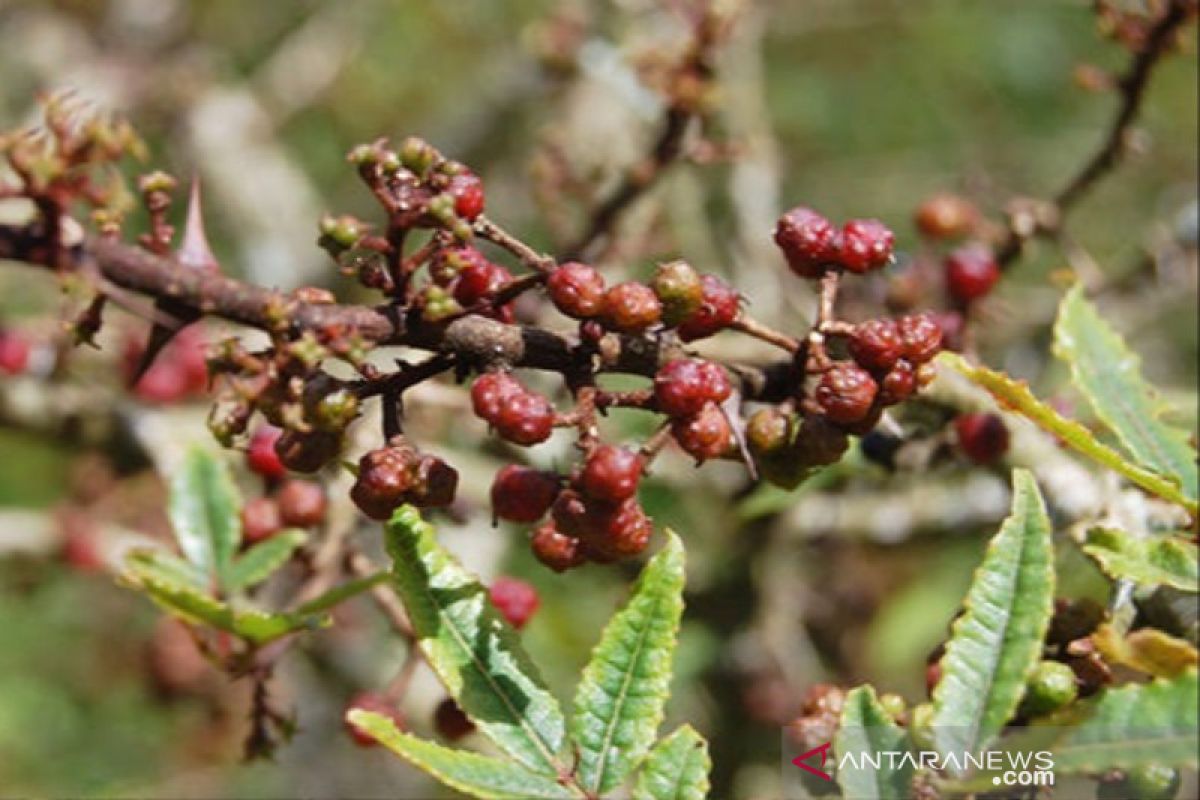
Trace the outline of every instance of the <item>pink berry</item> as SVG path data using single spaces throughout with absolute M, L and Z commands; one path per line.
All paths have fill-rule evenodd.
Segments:
M 255 432 L 250 440 L 246 454 L 247 464 L 252 471 L 265 478 L 275 480 L 282 478 L 287 474 L 287 470 L 277 454 L 275 445 L 282 434 L 282 430 L 271 425 L 264 425 Z
M 567 316 L 577 319 L 588 319 L 598 316 L 604 311 L 605 299 L 605 282 L 603 276 L 593 267 L 577 262 L 568 262 L 561 265 L 551 273 L 547 281 L 547 290 L 552 301 L 558 310 Z
M 497 518 L 518 522 L 535 522 L 547 512 L 557 496 L 561 487 L 559 475 L 518 465 L 511 464 L 503 467 L 498 471 L 493 481 L 490 493 L 493 512 Z
M 519 629 L 523 627 L 538 609 L 540 602 L 536 589 L 530 584 L 522 580 L 508 577 L 497 577 L 490 586 L 490 598 L 492 603 L 513 627 Z
M 485 203 L 484 187 L 481 178 L 469 171 L 464 171 L 451 178 L 448 187 L 448 191 L 455 201 L 455 214 L 469 221 L 473 221 L 484 211 Z
M 727 283 L 715 275 L 707 274 L 701 277 L 702 297 L 700 307 L 683 321 L 678 327 L 677 332 L 683 341 L 688 342 L 708 337 L 728 327 L 735 321 L 739 312 L 740 294 Z
M 282 529 L 283 523 L 279 507 L 274 499 L 266 497 L 259 497 L 249 500 L 244 504 L 240 515 L 243 533 L 243 542 L 251 545 L 265 540 L 272 537 Z
M 792 271 L 802 278 L 818 278 L 829 268 L 838 262 L 841 234 L 829 220 L 814 210 L 804 207 L 795 207 L 779 217 L 773 238 L 782 251 Z
M 894 241 L 894 236 L 891 230 L 877 220 L 868 219 L 849 221 L 843 226 L 839 262 L 845 269 L 855 273 L 864 273 L 884 267 L 891 261 Z
M 0 371 L 10 375 L 17 375 L 23 373 L 27 368 L 32 347 L 28 339 L 20 333 L 13 331 L 0 331 Z
M 948 256 L 945 263 L 946 287 L 952 298 L 963 306 L 987 295 L 1000 278 L 1000 268 L 990 249 L 984 245 L 974 244 L 957 249 Z
M 629 449 L 608 445 L 601 445 L 594 450 L 588 458 L 580 478 L 580 488 L 588 497 L 611 503 L 623 501 L 636 493 L 643 469 L 643 460 L 639 454 Z

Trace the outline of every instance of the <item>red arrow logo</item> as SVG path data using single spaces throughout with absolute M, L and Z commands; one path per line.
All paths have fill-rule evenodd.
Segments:
M 800 768 L 826 781 L 832 781 L 833 779 L 831 775 L 818 768 L 806 763 L 806 760 L 818 754 L 820 755 L 820 767 L 824 767 L 828 756 L 828 751 L 831 746 L 831 742 L 827 742 L 802 754 L 794 758 L 791 763 Z

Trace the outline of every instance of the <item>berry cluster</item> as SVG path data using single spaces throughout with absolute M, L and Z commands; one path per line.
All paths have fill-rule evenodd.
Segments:
M 781 216 L 775 228 L 774 240 L 782 251 L 791 270 L 801 278 L 819 278 L 829 271 L 839 269 L 858 274 L 863 274 L 880 269 L 890 263 L 893 257 L 894 234 L 882 223 L 874 219 L 851 220 L 838 229 L 831 221 L 811 208 L 797 206 Z
M 567 262 L 554 269 L 547 278 L 546 287 L 551 300 L 559 311 L 569 317 L 583 321 L 592 320 L 615 332 L 631 334 L 641 333 L 656 326 L 675 330 L 681 340 L 688 342 L 708 337 L 732 325 L 739 315 L 740 295 L 724 281 L 714 275 L 701 275 L 685 261 L 673 261 L 659 265 L 649 285 L 629 280 L 608 288 L 602 275 L 593 267 L 577 262 Z
M 254 433 L 246 453 L 247 464 L 251 471 L 263 478 L 267 488 L 267 494 L 245 502 L 241 511 L 244 544 L 251 545 L 270 538 L 285 528 L 313 528 L 323 523 L 327 512 L 328 500 L 323 487 L 316 482 L 286 478 L 287 471 L 274 449 L 274 443 L 283 432 L 269 426 L 264 426 Z
M 657 408 L 671 419 L 671 432 L 677 443 L 699 463 L 728 454 L 734 447 L 733 430 L 720 405 L 732 395 L 732 387 L 724 369 L 712 362 L 696 359 L 678 359 L 669 362 L 660 368 L 654 379 L 654 398 Z
M 526 388 L 522 383 L 506 371 L 493 371 L 478 377 L 470 390 L 474 413 L 489 424 L 504 439 L 518 445 L 529 446 L 545 441 L 552 434 L 555 421 L 554 407 L 547 398 Z
M 363 513 L 372 519 L 387 520 L 399 506 L 410 504 L 420 507 L 442 507 L 452 503 L 457 489 L 458 473 L 441 459 L 430 454 L 422 454 L 403 437 L 395 437 L 384 447 L 369 451 L 359 460 L 357 478 L 351 490 L 351 498 Z

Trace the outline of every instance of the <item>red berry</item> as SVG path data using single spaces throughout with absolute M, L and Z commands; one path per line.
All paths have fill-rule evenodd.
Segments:
M 490 493 L 493 512 L 497 518 L 518 522 L 534 522 L 544 516 L 556 498 L 560 489 L 559 475 L 522 466 L 510 464 L 501 468 L 494 478 Z
M 778 219 L 773 239 L 782 251 L 792 271 L 802 278 L 818 278 L 829 268 L 838 262 L 841 234 L 830 221 L 814 210 L 804 207 L 798 207 L 790 210 Z
M 962 414 L 955 419 L 955 429 L 960 447 L 970 460 L 979 464 L 990 464 L 1001 458 L 1009 448 L 1009 433 L 1003 421 L 996 414 L 978 413 Z
M 978 220 L 978 211 L 972 203 L 964 198 L 953 194 L 943 193 L 931 196 L 918 207 L 915 217 L 916 226 L 922 234 L 934 239 L 944 239 L 961 237 L 971 232 Z
M 584 560 L 578 539 L 561 534 L 552 522 L 547 522 L 536 530 L 530 542 L 533 555 L 543 564 L 556 572 L 562 572 L 582 564 Z
M 399 732 L 407 728 L 402 715 L 395 705 L 384 696 L 373 692 L 363 692 L 354 696 L 347 705 L 346 709 L 347 713 L 351 710 L 358 709 L 381 715 L 391 720 Z M 347 732 L 359 747 L 374 747 L 379 743 L 368 731 L 346 720 L 345 724 Z
M 581 536 L 591 525 L 588 507 L 579 493 L 568 488 L 559 494 L 552 506 L 551 512 L 555 527 L 561 534 L 574 538 Z
M 878 220 L 868 219 L 864 220 L 851 220 L 844 225 L 842 230 L 841 245 L 838 262 L 846 269 L 855 273 L 865 273 L 886 266 L 892 258 L 894 236 L 891 230 Z
M 633 497 L 614 508 L 597 508 L 590 511 L 588 525 L 580 536 L 590 556 L 594 554 L 602 559 L 614 560 L 638 555 L 644 551 L 653 533 L 653 526 L 642 508 Z
M 455 201 L 455 211 L 457 215 L 469 221 L 473 221 L 484 211 L 485 203 L 484 187 L 481 178 L 469 171 L 464 171 L 452 177 L 449 182 L 448 191 Z
M 484 259 L 480 262 L 472 262 L 461 270 L 454 284 L 453 297 L 464 307 L 470 307 L 492 295 L 512 279 L 511 273 L 505 268 Z
M 241 511 L 241 521 L 243 532 L 243 541 L 247 544 L 254 544 L 272 537 L 282 528 L 283 524 L 280 510 L 275 500 L 267 497 L 258 497 L 245 502 Z
M 683 341 L 688 342 L 708 337 L 726 328 L 735 321 L 739 313 L 740 295 L 735 289 L 715 275 L 708 274 L 701 277 L 702 301 L 699 308 L 685 319 L 678 327 L 678 334 Z
M 854 360 L 865 369 L 876 371 L 885 371 L 891 368 L 900 357 L 903 345 L 898 329 L 894 322 L 884 319 L 874 319 L 857 325 L 849 341 L 849 351 Z
M 834 366 L 823 373 L 815 391 L 816 399 L 830 421 L 841 424 L 849 424 L 858 422 L 866 418 L 871 409 L 877 390 L 877 384 L 869 373 L 857 366 L 841 363 Z
M 611 503 L 617 503 L 631 497 L 636 493 L 643 469 L 643 459 L 637 452 L 624 448 L 608 445 L 601 445 L 594 450 L 588 458 L 580 478 L 580 488 L 588 497 Z
M 169 351 L 166 356 L 180 365 L 186 376 L 190 392 L 203 393 L 208 387 L 209 379 L 207 358 L 208 352 L 208 341 L 202 324 L 193 324 L 184 328 L 177 333 L 169 346 Z
M 419 459 L 418 453 L 410 447 L 385 447 L 370 451 L 361 457 L 356 481 L 351 490 L 351 498 L 364 514 L 373 519 L 387 520 L 395 510 L 405 503 L 417 480 L 416 469 Z
M 909 398 L 917 390 L 917 382 L 914 369 L 909 362 L 900 359 L 884 377 L 880 384 L 879 401 L 885 405 L 893 405 Z
M 675 419 L 672 424 L 672 434 L 682 449 L 696 459 L 697 464 L 725 455 L 733 445 L 732 429 L 725 415 L 717 405 L 710 402 L 694 417 Z
M 635 333 L 643 331 L 659 322 L 662 310 L 661 304 L 657 296 L 651 288 L 643 284 L 631 281 L 618 284 L 607 290 L 604 297 L 604 320 L 607 326 L 616 331 L 627 333 Z
M 534 445 L 548 439 L 553 431 L 555 415 L 553 406 L 545 397 L 535 392 L 526 391 L 510 396 L 493 422 L 496 432 L 507 441 L 524 446 Z
M 966 305 L 988 294 L 1000 277 L 1000 268 L 990 248 L 980 244 L 973 244 L 955 250 L 946 258 L 945 265 L 946 287 L 952 298 L 960 304 Z
M 708 402 L 720 403 L 730 396 L 732 389 L 725 371 L 714 363 L 697 359 L 676 359 L 662 366 L 655 375 L 654 392 L 658 408 L 663 413 L 673 417 L 689 417 L 699 413 Z
M 942 348 L 954 351 L 961 351 L 963 344 L 963 336 L 965 328 L 965 321 L 963 315 L 956 311 L 934 312 L 933 317 L 942 332 Z
M 547 281 L 547 289 L 552 302 L 561 313 L 576 319 L 586 319 L 598 316 L 603 313 L 605 306 L 605 282 L 603 276 L 591 266 L 577 262 L 568 262 L 561 265 L 551 273 Z
M 324 489 L 318 484 L 310 481 L 290 480 L 283 484 L 276 495 L 276 500 L 283 523 L 288 526 L 307 528 L 317 526 L 324 521 L 328 503 Z
M 275 444 L 275 451 L 282 464 L 289 470 L 305 473 L 315 473 L 339 455 L 342 444 L 342 440 L 340 434 L 320 431 L 304 432 L 288 430 L 280 435 Z
M 494 424 L 500 413 L 511 397 L 524 393 L 525 389 L 519 381 L 508 372 L 486 372 L 476 380 L 471 391 L 473 410 L 476 415 L 487 422 Z
M 29 340 L 20 333 L 13 331 L 0 331 L 0 371 L 10 375 L 17 375 L 22 373 L 27 369 L 30 355 L 32 349 Z
M 897 324 L 903 347 L 903 356 L 917 367 L 933 358 L 940 351 L 942 339 L 942 331 L 931 315 L 922 314 L 900 318 Z
M 471 733 L 475 730 L 475 726 L 453 699 L 447 698 L 437 706 L 434 716 L 435 728 L 442 737 L 450 741 L 456 741 Z
M 145 371 L 134 390 L 135 396 L 148 403 L 165 405 L 175 403 L 185 398 L 192 391 L 188 374 L 182 365 L 161 356 Z
M 522 580 L 506 577 L 497 577 L 490 586 L 490 599 L 493 604 L 513 627 L 519 629 L 523 627 L 537 610 L 540 602 L 536 589 L 530 584 Z
M 421 456 L 417 464 L 415 482 L 407 501 L 418 507 L 446 507 L 454 501 L 458 482 L 458 472 L 439 457 L 427 454 Z
M 430 276 L 437 285 L 444 287 L 450 286 L 454 279 L 464 270 L 471 266 L 484 268 L 488 261 L 486 257 L 477 249 L 468 245 L 457 245 L 438 249 L 434 254 L 430 262 L 429 268 Z

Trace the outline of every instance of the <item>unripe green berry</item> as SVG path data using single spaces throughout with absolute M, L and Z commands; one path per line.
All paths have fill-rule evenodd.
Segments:
M 401 145 L 399 157 L 404 166 L 420 177 L 425 177 L 435 162 L 437 157 L 435 149 L 425 141 L 417 137 L 407 137 Z
M 363 223 L 355 217 L 348 215 L 337 216 L 325 215 L 320 219 L 319 228 L 320 235 L 319 244 L 327 250 L 334 248 L 339 253 L 354 246 L 364 232 Z
M 1137 797 L 1141 800 L 1173 800 L 1177 795 L 1181 781 L 1178 770 L 1164 765 L 1153 764 L 1133 768 L 1127 771 L 1125 781 L 1130 790 L 1130 796 Z
M 324 430 L 336 432 L 343 431 L 357 417 L 359 410 L 359 399 L 352 391 L 340 389 L 321 398 L 315 407 L 315 418 L 318 426 Z
M 903 697 L 895 693 L 886 693 L 879 696 L 879 704 L 892 719 L 898 721 L 905 715 L 907 708 Z
M 699 275 L 686 261 L 678 260 L 659 265 L 652 281 L 651 285 L 662 306 L 662 320 L 669 328 L 678 325 L 698 310 L 703 300 L 703 286 Z
M 1023 712 L 1030 716 L 1043 716 L 1064 707 L 1074 701 L 1078 693 L 1075 674 L 1069 666 L 1060 662 L 1052 661 L 1042 661 L 1036 668 L 1026 685 L 1026 691 L 1022 705 Z

